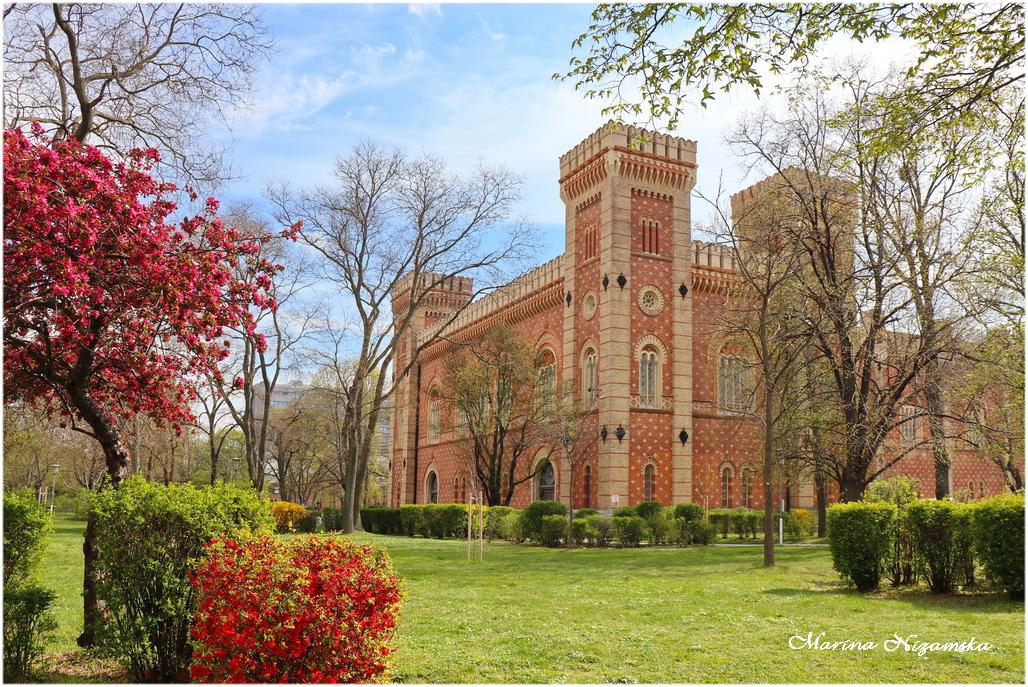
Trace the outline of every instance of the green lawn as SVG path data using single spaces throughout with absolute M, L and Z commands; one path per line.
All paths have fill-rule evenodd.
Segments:
M 778 567 L 763 570 L 759 547 L 618 550 L 552 550 L 499 543 L 487 545 L 485 563 L 466 563 L 464 543 L 362 535 L 355 538 L 387 548 L 407 590 L 389 679 L 404 682 L 1024 682 L 1024 604 L 1007 601 L 999 594 L 938 597 L 923 591 L 886 592 L 862 597 L 838 582 L 825 547 L 789 547 L 778 550 Z M 81 616 L 81 523 L 59 522 L 43 572 L 51 585 L 59 587 L 61 632 L 55 651 L 70 652 Z M 975 639 L 996 645 L 987 653 L 885 653 L 880 645 L 895 634 L 918 634 L 920 640 L 945 642 Z M 879 648 L 866 652 L 790 650 L 790 635 L 823 632 L 828 640 L 878 641 Z

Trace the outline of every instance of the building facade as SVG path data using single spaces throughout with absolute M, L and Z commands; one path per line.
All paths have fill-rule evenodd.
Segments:
M 420 350 L 416 364 L 395 384 L 389 504 L 465 501 L 474 479 L 464 440 L 457 433 L 454 412 L 441 398 L 446 360 L 461 342 L 473 341 L 498 323 L 505 322 L 536 347 L 540 361 L 554 365 L 563 388 L 576 390 L 592 432 L 606 437 L 575 471 L 574 506 L 608 509 L 654 499 L 667 505 L 691 501 L 710 507 L 763 507 L 760 430 L 742 412 L 749 399 L 745 389 L 746 357 L 738 343 L 720 334 L 717 313 L 736 268 L 730 248 L 692 239 L 690 198 L 697 174 L 695 141 L 632 128 L 603 126 L 560 158 L 559 192 L 566 206 L 564 254 L 524 274 L 508 286 L 470 303 L 474 285 L 466 278 L 450 279 L 429 294 L 397 348 L 394 368 L 405 369 L 411 351 Z M 569 499 L 568 468 L 555 459 L 543 466 L 534 457 L 519 467 L 539 474 L 518 488 L 511 505 L 520 507 L 540 498 Z M 999 470 L 960 452 L 951 471 L 955 490 L 971 482 L 984 493 L 999 493 L 1005 486 Z M 775 485 L 776 497 L 795 507 L 815 507 L 815 490 L 810 478 Z M 920 478 L 924 492 L 931 493 L 933 460 L 927 450 L 904 459 L 893 469 Z M 404 309 L 405 287 L 394 292 L 394 311 Z M 540 445 L 537 456 L 549 453 Z

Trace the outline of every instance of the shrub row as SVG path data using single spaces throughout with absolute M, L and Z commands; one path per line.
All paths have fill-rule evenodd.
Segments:
M 637 506 L 618 509 L 612 517 L 600 516 L 595 509 L 585 508 L 575 511 L 573 520 L 569 526 L 565 504 L 554 501 L 535 501 L 523 510 L 502 506 L 487 507 L 485 514 L 485 536 L 491 539 L 500 539 L 518 543 L 529 541 L 549 546 L 565 544 L 606 546 L 612 542 L 622 546 L 637 546 L 644 541 L 658 545 L 710 544 L 716 537 L 713 526 L 703 521 L 703 508 L 697 504 L 681 504 L 672 508 L 664 508 L 657 502 L 645 502 Z M 467 507 L 460 504 L 403 505 L 398 508 L 369 508 L 361 510 L 361 520 L 365 531 L 378 534 L 416 536 L 435 538 L 464 538 L 467 532 Z M 325 514 L 326 529 L 333 529 L 333 516 Z
M 51 608 L 56 598 L 55 592 L 35 583 L 38 566 L 51 527 L 50 518 L 45 509 L 32 495 L 6 492 L 4 496 L 3 511 L 3 673 L 5 682 L 28 680 L 49 638 L 57 626 Z
M 946 593 L 975 584 L 975 561 L 982 565 L 987 577 L 1008 592 L 1013 599 L 1024 598 L 1024 498 L 1020 495 L 1004 495 L 972 503 L 959 503 L 947 500 L 914 500 L 907 503 L 859 502 L 833 505 L 828 512 L 828 532 L 834 567 L 862 593 L 878 589 L 883 574 L 895 584 L 910 583 L 923 574 L 932 592 Z

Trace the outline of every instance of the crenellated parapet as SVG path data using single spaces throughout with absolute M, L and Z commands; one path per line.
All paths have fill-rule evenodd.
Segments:
M 458 314 L 420 332 L 417 338 L 417 345 L 422 346 L 436 337 L 453 338 L 458 336 L 463 338 L 479 334 L 480 329 L 492 326 L 499 321 L 497 315 L 502 315 L 513 321 L 527 317 L 560 301 L 563 281 L 562 255 L 521 275 L 508 284 L 469 304 Z
M 562 198 L 568 203 L 593 189 L 602 181 L 613 174 L 650 186 L 672 190 L 690 189 L 695 182 L 696 156 L 696 141 L 631 126 L 623 126 L 611 121 L 594 132 L 560 158 L 560 185 Z

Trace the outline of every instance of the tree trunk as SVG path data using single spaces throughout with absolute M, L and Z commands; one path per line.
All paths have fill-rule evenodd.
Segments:
M 938 376 L 939 368 L 937 361 L 933 361 L 925 369 L 925 397 L 928 414 L 928 421 L 934 461 L 935 481 L 935 498 L 941 500 L 950 494 L 950 460 L 946 445 L 943 421 L 943 409 Z
M 775 562 L 774 539 L 774 508 L 772 488 L 773 469 L 771 438 L 771 430 L 767 429 L 765 433 L 764 460 L 763 468 L 764 490 L 764 530 L 763 563 L 765 567 L 773 567 Z
M 124 445 L 118 436 L 116 428 L 113 423 L 108 422 L 103 413 L 84 390 L 73 390 L 70 395 L 77 411 L 82 418 L 91 428 L 104 453 L 106 466 L 111 488 L 117 488 L 124 478 L 130 457 Z M 96 544 L 95 518 L 90 514 L 85 533 L 83 546 L 84 560 L 83 587 L 84 620 L 83 631 L 76 641 L 83 648 L 94 646 L 102 621 L 99 612 L 96 591 L 96 571 L 95 566 L 100 554 Z
M 817 535 L 820 539 L 826 536 L 826 526 L 828 491 L 828 485 L 827 480 L 819 467 L 815 471 L 815 485 L 817 501 Z

